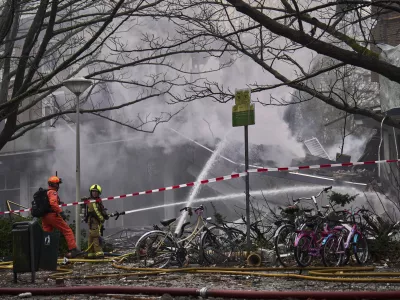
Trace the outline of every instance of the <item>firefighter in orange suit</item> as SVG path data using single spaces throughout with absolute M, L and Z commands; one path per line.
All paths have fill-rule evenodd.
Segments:
M 66 218 L 65 214 L 59 206 L 60 204 L 60 199 L 58 195 L 58 192 L 60 185 L 62 182 L 61 178 L 55 176 L 51 176 L 48 180 L 48 189 L 47 194 L 49 201 L 50 206 L 52 211 L 46 214 L 42 218 L 42 224 L 44 232 L 52 232 L 54 228 L 58 229 L 64 236 L 68 246 L 69 252 L 66 256 L 69 258 L 73 258 L 79 255 L 82 252 L 76 247 L 75 237 L 73 232 L 66 222 Z
M 88 242 L 89 248 L 87 254 L 87 258 L 104 258 L 104 253 L 100 242 L 103 225 L 104 221 L 109 219 L 109 215 L 107 214 L 100 197 L 102 190 L 101 186 L 97 184 L 93 184 L 89 189 L 90 195 L 90 200 L 97 200 L 88 204 L 87 203 L 85 220 L 88 224 L 89 230 L 89 237 Z

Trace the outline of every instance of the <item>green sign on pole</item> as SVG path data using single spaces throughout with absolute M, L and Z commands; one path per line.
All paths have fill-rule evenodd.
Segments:
M 233 127 L 252 125 L 256 124 L 255 123 L 255 117 L 254 104 L 251 104 L 251 89 L 244 89 L 240 90 L 235 90 L 235 104 L 232 108 L 232 123 Z
M 245 157 L 245 171 L 247 171 L 249 167 L 248 142 L 248 125 L 252 125 L 255 124 L 255 117 L 254 104 L 251 104 L 251 89 L 243 89 L 241 90 L 235 90 L 235 104 L 232 108 L 232 123 L 233 127 L 245 126 L 244 127 Z M 250 236 L 250 189 L 249 174 L 247 174 L 246 179 L 246 229 L 247 251 L 247 255 L 249 255 L 252 247 Z

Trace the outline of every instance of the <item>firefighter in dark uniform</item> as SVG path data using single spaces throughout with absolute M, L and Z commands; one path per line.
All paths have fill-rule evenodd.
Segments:
M 88 242 L 89 248 L 87 252 L 87 258 L 104 258 L 104 253 L 100 242 L 103 228 L 104 221 L 109 219 L 109 215 L 107 214 L 100 197 L 102 190 L 100 185 L 94 184 L 89 188 L 90 194 L 90 200 L 97 200 L 96 202 L 92 202 L 86 205 L 86 213 L 85 220 L 88 224 L 89 230 L 89 235 Z

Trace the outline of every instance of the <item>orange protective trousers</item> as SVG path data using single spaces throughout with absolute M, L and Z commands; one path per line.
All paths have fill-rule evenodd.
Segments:
M 73 232 L 66 222 L 62 219 L 62 217 L 55 213 L 49 213 L 42 217 L 42 226 L 44 231 L 48 232 L 52 232 L 54 228 L 59 230 L 64 236 L 66 240 L 68 247 L 69 250 L 75 249 L 77 247 L 76 245 L 75 238 Z

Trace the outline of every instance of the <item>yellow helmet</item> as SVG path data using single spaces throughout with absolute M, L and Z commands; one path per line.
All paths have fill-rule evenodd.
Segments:
M 89 190 L 91 194 L 92 191 L 98 191 L 100 195 L 102 193 L 102 189 L 100 185 L 96 184 L 95 184 L 91 186 Z

